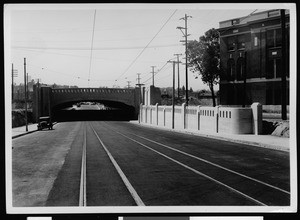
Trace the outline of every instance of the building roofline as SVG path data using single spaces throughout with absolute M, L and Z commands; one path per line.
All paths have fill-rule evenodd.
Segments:
M 250 20 L 240 23 L 226 26 L 222 27 L 220 27 L 217 29 L 218 31 L 224 29 L 238 27 L 246 26 L 250 24 L 258 21 L 269 20 L 280 18 L 280 15 L 276 16 L 267 17 L 263 18 L 259 18 L 255 20 Z M 255 13 L 254 13 L 250 16 L 237 17 L 235 18 L 229 19 L 222 21 L 219 22 L 219 26 L 221 26 L 223 24 L 227 23 L 231 21 L 238 20 L 238 19 L 243 21 L 244 20 L 251 17 L 259 15 L 268 13 L 274 11 L 278 11 L 281 9 L 271 9 L 273 10 L 268 10 Z M 289 10 L 286 10 L 286 16 L 290 15 L 289 14 Z
M 228 30 L 236 28 L 245 27 L 250 25 L 251 24 L 258 22 L 262 22 L 270 20 L 278 19 L 280 18 L 280 14 L 279 16 L 274 16 L 270 17 L 262 18 L 255 20 L 246 21 L 245 23 L 241 23 L 228 26 L 217 28 L 216 30 L 220 32 L 221 31 Z M 245 19 L 250 16 L 243 16 L 245 17 L 241 17 L 230 19 L 223 21 L 219 22 L 219 24 L 229 22 L 238 19 Z M 279 9 L 271 9 L 273 10 L 268 10 L 252 14 L 252 16 L 255 15 L 264 14 L 269 12 L 281 10 Z M 285 14 L 287 15 L 285 16 L 289 16 L 289 12 Z M 288 11 L 287 9 L 286 11 Z
M 257 12 L 252 14 L 251 16 L 256 15 L 263 14 L 267 12 L 281 10 L 279 9 L 273 9 L 264 11 Z M 221 21 L 219 23 L 227 22 L 233 20 L 245 18 L 249 17 L 249 15 L 241 17 L 236 17 L 234 18 Z

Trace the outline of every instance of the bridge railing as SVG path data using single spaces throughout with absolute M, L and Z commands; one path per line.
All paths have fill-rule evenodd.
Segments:
M 226 107 L 218 106 L 214 107 L 202 106 L 190 106 L 186 107 L 184 103 L 182 106 L 174 106 L 174 129 L 184 129 L 214 133 L 246 134 L 261 134 L 262 130 L 262 106 L 258 103 L 253 103 L 250 107 L 246 108 L 236 107 Z M 155 105 L 140 105 L 140 122 L 161 127 L 172 128 L 172 106 L 161 106 Z
M 104 94 L 111 93 L 132 93 L 133 91 L 132 89 L 128 89 L 112 88 L 59 88 L 55 89 L 52 89 L 52 93 L 56 93 L 60 94 L 65 93 L 106 93 Z

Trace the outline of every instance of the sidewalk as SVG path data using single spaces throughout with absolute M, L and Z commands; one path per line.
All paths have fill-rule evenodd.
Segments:
M 26 131 L 26 126 L 16 127 L 17 128 L 12 128 L 12 139 L 28 134 L 37 131 L 37 123 L 33 124 L 28 124 L 28 131 Z
M 279 137 L 270 135 L 264 135 L 242 134 L 231 134 L 213 133 L 203 132 L 192 130 L 187 130 L 183 129 L 179 130 L 169 129 L 171 128 L 158 127 L 154 125 L 145 124 L 143 123 L 139 124 L 138 121 L 131 121 L 131 123 L 133 123 L 137 124 L 141 126 L 146 126 L 159 129 L 172 131 L 182 133 L 197 135 L 215 139 L 223 140 L 238 143 L 246 144 L 255 146 L 260 147 L 268 148 L 277 150 L 289 152 L 290 150 L 290 138 Z

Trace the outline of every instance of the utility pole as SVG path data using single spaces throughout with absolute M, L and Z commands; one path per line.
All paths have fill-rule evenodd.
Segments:
M 26 92 L 27 100 L 28 102 L 29 100 L 29 88 L 28 84 L 29 80 L 28 71 L 26 74 L 26 90 L 27 94 Z
M 141 90 L 141 86 L 145 84 L 141 84 L 140 81 L 141 78 L 140 77 L 141 73 L 137 73 L 137 80 L 139 82 L 135 85 L 138 86 Z
M 185 16 L 186 17 L 180 18 L 180 20 L 184 20 L 185 22 L 185 27 L 177 27 L 177 29 L 178 29 L 183 33 L 183 37 L 185 37 L 185 41 L 179 41 L 181 42 L 185 42 L 185 57 L 186 73 L 186 86 L 185 91 L 186 89 L 185 93 L 186 97 L 186 106 L 188 106 L 188 71 L 187 54 L 187 36 L 188 38 L 189 34 L 187 34 L 187 22 L 188 18 L 192 18 L 192 16 L 188 16 L 186 13 Z M 185 31 L 184 33 L 182 30 L 183 28 Z
M 39 107 L 40 99 L 40 90 L 39 92 L 40 88 L 40 86 L 39 77 L 37 80 L 37 119 L 39 119 L 40 115 L 40 105 Z
M 281 112 L 282 120 L 287 120 L 287 109 L 286 90 L 286 49 L 286 25 L 285 10 L 283 9 L 281 9 L 281 18 L 282 42 L 282 61 L 281 59 L 282 64 L 281 83 Z
M 27 85 L 26 81 L 27 83 L 26 70 L 26 58 L 24 58 L 24 87 L 25 103 L 25 118 L 26 132 L 28 131 L 28 127 L 27 114 Z
M 172 129 L 174 129 L 175 113 L 175 63 L 173 60 L 173 81 L 172 96 Z
M 13 62 L 12 65 L 12 102 L 14 98 L 14 89 L 13 88 L 14 84 L 13 83 L 14 73 Z
M 15 70 L 13 66 L 13 62 L 12 65 L 12 102 L 14 98 L 14 77 L 17 77 L 17 74 L 18 70 Z
M 127 86 L 129 90 L 130 87 L 130 82 L 132 81 L 127 81 Z
M 246 86 L 247 74 L 246 70 L 247 71 L 246 67 L 247 63 L 247 52 L 245 52 L 244 55 L 244 61 L 242 70 L 243 72 L 242 71 L 243 75 L 243 81 L 244 79 L 243 85 L 244 83 L 243 87 L 244 85 L 243 94 L 243 103 L 242 107 L 245 107 L 246 103 Z
M 142 94 L 143 96 L 141 86 L 145 84 L 141 84 L 140 81 L 141 78 L 140 77 L 141 73 L 137 73 L 137 80 L 139 82 L 135 85 L 139 87 L 140 93 L 139 100 L 139 104 L 143 103 L 142 102 Z
M 180 96 L 180 81 L 179 66 L 179 56 L 183 55 L 181 54 L 175 54 L 173 55 L 177 56 L 177 60 L 178 66 L 177 64 L 178 70 L 178 88 L 177 86 L 178 92 L 177 90 L 178 94 L 178 99 Z
M 141 73 L 137 73 L 137 82 L 139 83 L 135 84 L 139 87 L 141 86 L 140 81 L 141 78 L 140 77 Z
M 174 129 L 175 113 L 175 67 L 176 63 L 180 64 L 178 62 L 174 61 L 168 61 L 168 63 L 173 63 L 173 79 L 172 94 L 172 129 Z
M 152 70 L 152 84 L 154 87 L 154 72 L 155 74 L 154 69 L 154 68 L 157 66 L 151 66 Z

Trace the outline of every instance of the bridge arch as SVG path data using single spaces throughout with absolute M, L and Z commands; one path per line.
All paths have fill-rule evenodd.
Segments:
M 141 93 L 139 88 L 130 89 L 108 88 L 71 88 L 55 89 L 48 87 L 43 87 L 39 88 L 35 87 L 35 93 L 33 108 L 35 119 L 36 117 L 37 120 L 38 116 L 43 116 L 50 115 L 52 118 L 58 110 L 69 106 L 73 103 L 82 102 L 99 102 L 105 104 L 109 106 L 115 107 L 126 112 L 130 112 L 131 119 L 137 119 L 139 110 L 139 106 L 141 98 Z
M 121 102 L 117 102 L 108 100 L 76 100 L 78 101 L 67 102 L 58 104 L 51 109 L 52 117 L 54 121 L 83 121 L 94 120 L 92 121 L 99 120 L 131 120 L 135 119 L 135 107 L 125 104 Z M 78 108 L 76 104 L 83 102 L 86 103 L 87 101 L 91 105 L 93 110 L 76 110 L 82 108 Z

